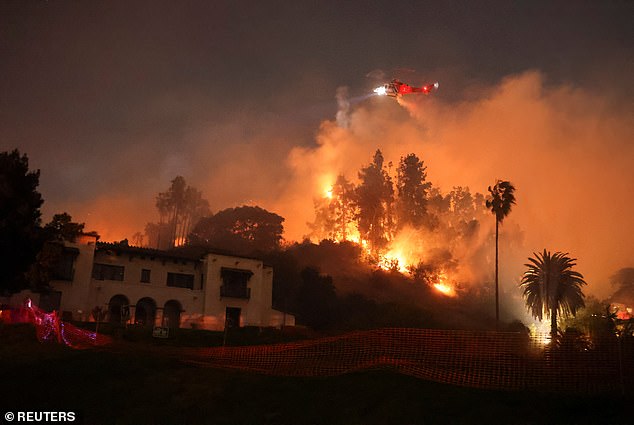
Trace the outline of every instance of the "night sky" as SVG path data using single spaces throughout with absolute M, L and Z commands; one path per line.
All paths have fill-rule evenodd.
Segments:
M 31 167 L 41 170 L 40 190 L 44 198 L 44 221 L 64 210 L 109 241 L 129 238 L 156 217 L 154 198 L 178 174 L 203 191 L 214 211 L 244 204 L 257 204 L 285 216 L 288 240 L 300 240 L 311 217 L 312 199 L 323 179 L 344 171 L 350 179 L 380 146 L 394 163 L 413 149 L 427 162 L 429 178 L 446 191 L 459 184 L 481 192 L 497 178 L 509 179 L 517 185 L 518 203 L 514 219 L 527 234 L 526 256 L 545 247 L 574 253 L 596 281 L 604 282 L 619 268 L 634 265 L 633 188 L 634 2 L 625 0 L 585 1 L 98 1 L 87 2 L 1 0 L 0 11 L 0 151 L 17 148 L 29 156 Z M 383 98 L 363 98 L 373 87 L 396 76 L 413 84 L 440 81 L 440 90 L 432 97 L 410 100 L 409 106 Z M 336 135 L 337 89 L 347 86 L 349 128 Z

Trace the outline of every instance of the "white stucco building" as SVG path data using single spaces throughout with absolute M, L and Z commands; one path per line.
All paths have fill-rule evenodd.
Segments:
M 97 236 L 81 235 L 72 243 L 66 243 L 63 258 L 50 284 L 53 289 L 50 295 L 41 295 L 38 300 L 42 307 L 61 311 L 64 317 L 79 320 L 94 320 L 93 311 L 101 309 L 105 314 L 104 320 L 116 323 L 134 323 L 147 326 L 190 327 L 213 330 L 222 330 L 227 326 L 271 326 L 294 325 L 294 316 L 272 309 L 272 287 L 273 269 L 261 260 L 209 252 L 201 255 L 182 254 L 110 243 L 97 242 Z

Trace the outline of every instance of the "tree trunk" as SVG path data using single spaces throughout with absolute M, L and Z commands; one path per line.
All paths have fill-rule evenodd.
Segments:
M 177 206 L 174 206 L 174 210 L 173 210 L 171 227 L 170 232 L 170 244 L 169 248 L 174 248 L 175 246 L 176 235 L 177 231 L 177 227 L 179 211 Z
M 554 344 L 556 340 L 557 336 L 557 307 L 558 306 L 555 305 L 551 306 L 551 344 Z
M 496 330 L 499 330 L 499 299 L 498 266 L 498 251 L 499 225 L 499 221 L 496 216 L 496 229 L 495 252 L 495 300 L 496 322 Z

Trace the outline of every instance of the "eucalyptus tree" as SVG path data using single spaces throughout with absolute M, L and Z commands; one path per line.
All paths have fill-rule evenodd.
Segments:
M 397 180 L 397 190 L 398 194 L 397 203 L 397 210 L 399 227 L 410 224 L 417 228 L 424 224 L 428 226 L 429 222 L 427 207 L 428 194 L 431 188 L 431 183 L 427 181 L 426 167 L 423 161 L 418 158 L 413 152 L 405 157 L 401 157 L 398 169 Z
M 158 232 L 155 238 L 149 238 L 155 240 L 158 248 L 171 248 L 175 246 L 184 244 L 191 229 L 201 218 L 209 214 L 209 202 L 202 197 L 202 192 L 194 187 L 188 185 L 182 176 L 176 176 L 171 182 L 171 184 L 167 191 L 159 193 L 156 198 L 156 207 L 159 213 L 159 221 L 158 225 L 150 224 L 149 232 Z

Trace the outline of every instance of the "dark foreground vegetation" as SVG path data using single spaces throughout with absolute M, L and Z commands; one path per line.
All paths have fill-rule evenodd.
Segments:
M 1 395 L 3 411 L 20 410 L 78 411 L 85 424 L 386 424 L 629 424 L 633 399 L 632 394 L 605 394 L 597 396 L 574 396 L 562 394 L 484 391 L 438 384 L 384 371 L 363 372 L 331 378 L 296 378 L 274 377 L 190 366 L 176 359 L 161 355 L 160 350 L 142 350 L 146 342 L 131 343 L 132 350 L 73 350 L 56 345 L 38 344 L 31 326 L 0 326 L 0 375 L 2 379 Z M 134 344 L 139 344 L 139 351 L 134 350 Z

